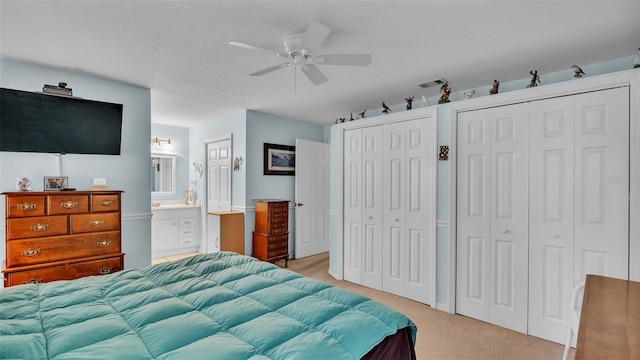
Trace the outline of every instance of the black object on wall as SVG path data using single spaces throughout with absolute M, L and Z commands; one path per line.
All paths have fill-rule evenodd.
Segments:
M 79 98 L 59 96 L 10 89 L 0 88 L 0 151 L 9 152 L 27 152 L 114 155 L 120 155 L 123 105 L 119 104 L 87 100 Z

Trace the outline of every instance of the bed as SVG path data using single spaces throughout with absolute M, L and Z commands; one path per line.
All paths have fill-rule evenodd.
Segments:
M 157 264 L 141 269 L 130 269 L 108 275 L 41 284 L 22 285 L 0 290 L 0 359 L 306 359 L 415 359 L 414 345 L 417 329 L 412 321 L 395 310 L 358 294 L 311 279 L 254 258 L 229 252 L 195 255 L 175 262 Z

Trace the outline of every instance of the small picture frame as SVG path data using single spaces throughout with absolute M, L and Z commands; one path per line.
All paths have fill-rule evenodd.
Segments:
M 295 146 L 290 146 L 264 143 L 264 164 L 263 175 L 295 175 Z
M 64 176 L 44 176 L 44 191 L 60 191 L 68 188 L 68 177 Z

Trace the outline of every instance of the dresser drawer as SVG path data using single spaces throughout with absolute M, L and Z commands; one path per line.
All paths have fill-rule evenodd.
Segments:
M 121 252 L 121 239 L 119 231 L 80 235 L 52 236 L 52 237 L 29 239 L 20 239 L 7 241 L 7 256 L 6 263 L 7 267 L 21 266 L 30 265 L 76 258 L 112 254 L 116 254 Z
M 74 234 L 91 232 L 120 230 L 120 213 L 93 213 L 91 214 L 87 214 L 71 215 L 70 226 L 70 233 Z
M 49 216 L 7 219 L 7 227 L 6 232 L 7 240 L 25 238 L 38 237 L 42 237 L 68 234 L 68 216 L 64 215 L 59 215 L 55 216 Z
M 59 280 L 69 280 L 87 276 L 98 275 L 103 275 L 123 270 L 123 259 L 124 253 L 117 256 L 104 259 L 65 264 L 49 267 L 29 270 L 10 272 L 5 272 L 5 286 L 11 286 L 32 283 L 42 283 Z
M 39 196 L 23 196 L 7 197 L 6 202 L 6 211 L 7 217 L 11 218 L 16 217 L 39 216 L 45 215 L 45 195 Z
M 47 198 L 48 215 L 70 214 L 87 213 L 89 209 L 88 195 L 76 195 L 71 193 L 67 194 L 65 191 L 65 194 L 48 195 Z
M 97 195 L 95 194 L 91 196 L 91 211 L 95 213 L 98 212 L 114 212 L 120 210 L 120 206 L 119 195 L 112 194 L 108 195 Z

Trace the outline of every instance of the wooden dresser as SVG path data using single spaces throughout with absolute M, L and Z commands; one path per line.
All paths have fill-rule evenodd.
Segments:
M 269 199 L 253 200 L 256 204 L 255 217 L 255 229 L 253 233 L 253 256 L 263 261 L 274 262 L 283 259 L 285 260 L 285 268 L 288 264 L 288 218 L 289 202 L 285 200 Z
M 35 283 L 73 279 L 93 275 L 102 275 L 122 270 L 124 254 L 121 250 L 121 191 L 57 191 L 55 192 L 5 192 L 6 216 L 6 258 L 3 270 L 5 287 L 27 283 Z

